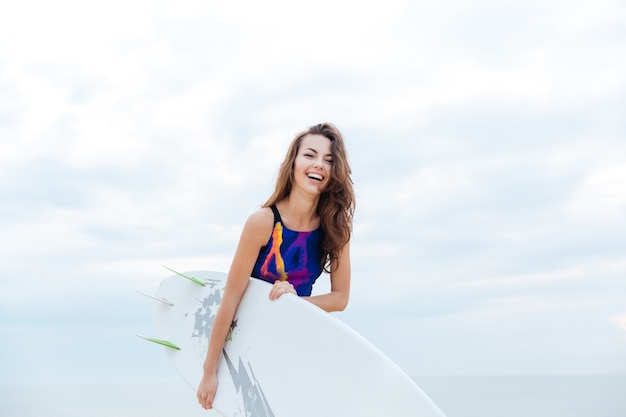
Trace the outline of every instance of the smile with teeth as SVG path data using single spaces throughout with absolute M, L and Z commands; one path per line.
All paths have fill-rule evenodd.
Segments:
M 307 174 L 307 177 L 313 180 L 320 182 L 324 179 L 322 175 L 314 173 L 311 173 Z

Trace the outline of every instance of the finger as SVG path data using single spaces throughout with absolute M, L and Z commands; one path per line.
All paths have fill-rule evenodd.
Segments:
M 272 300 L 273 300 L 277 299 L 281 294 L 282 288 L 282 284 L 284 284 L 280 281 L 275 281 L 270 291 L 270 296 L 268 297 Z
M 212 407 L 212 401 L 210 401 L 208 397 L 206 398 L 205 398 L 200 401 L 200 405 L 205 409 L 211 409 Z
M 270 300 L 275 300 L 284 294 L 291 293 L 297 295 L 297 292 L 292 284 L 286 281 L 275 281 L 275 282 L 270 290 L 269 296 Z
M 277 286 L 275 283 L 274 285 L 270 290 L 269 296 L 270 300 L 272 300 L 276 298 Z
M 291 289 L 287 287 L 283 287 L 279 289 L 276 294 L 276 298 L 278 298 L 283 295 L 286 294 L 293 293 L 295 292 Z

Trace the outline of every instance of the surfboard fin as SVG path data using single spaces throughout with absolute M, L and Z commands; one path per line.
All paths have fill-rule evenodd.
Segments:
M 164 298 L 157 297 L 144 292 L 139 290 L 135 289 L 135 293 L 136 292 L 151 299 L 161 302 L 165 304 L 173 307 L 175 305 L 172 302 Z
M 204 287 L 206 287 L 206 284 L 198 279 L 184 274 L 174 270 L 168 267 L 163 265 L 164 268 L 174 273 L 191 281 L 195 283 Z
M 180 350 L 182 349 L 171 342 L 163 340 L 148 337 L 138 334 L 137 333 L 137 337 L 141 338 L 148 341 L 168 347 L 173 349 Z

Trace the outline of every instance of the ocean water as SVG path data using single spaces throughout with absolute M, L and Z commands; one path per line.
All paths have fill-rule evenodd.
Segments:
M 449 417 L 626 417 L 626 375 L 578 375 L 574 376 L 527 376 L 414 378 L 418 384 L 445 413 Z
M 449 417 L 626 417 L 626 375 L 590 375 L 586 376 L 510 376 L 488 377 L 415 377 L 416 382 Z M 218 416 L 213 412 L 204 411 L 197 405 L 193 391 L 182 380 L 159 383 L 152 382 L 124 384 L 52 385 L 0 386 L 0 417 L 85 417 L 125 417 Z

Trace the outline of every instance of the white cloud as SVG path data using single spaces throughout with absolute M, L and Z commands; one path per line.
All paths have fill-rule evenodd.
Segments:
M 596 299 L 574 300 L 557 300 L 547 297 L 534 296 L 530 297 L 502 297 L 491 301 L 482 306 L 482 311 L 487 311 L 491 314 L 500 315 L 505 314 L 509 315 L 526 314 L 538 314 L 556 312 L 567 310 L 575 311 L 587 308 L 603 305 L 605 301 Z
M 276 171 L 292 135 L 320 119 L 336 122 L 346 134 L 359 198 L 353 245 L 353 293 L 351 305 L 359 314 L 372 308 L 383 322 L 397 312 L 407 315 L 407 351 L 413 348 L 421 316 L 436 316 L 431 335 L 445 328 L 452 334 L 483 327 L 484 343 L 494 342 L 506 324 L 488 322 L 495 312 L 523 318 L 558 312 L 561 319 L 602 316 L 620 302 L 624 289 L 623 243 L 626 177 L 622 101 L 626 63 L 622 30 L 624 6 L 615 0 L 564 6 L 561 2 L 388 2 L 383 5 L 347 1 L 300 4 L 279 0 L 267 2 L 108 2 L 106 6 L 75 1 L 2 3 L 0 15 L 0 173 L 2 276 L 2 305 L 29 307 L 47 300 L 60 303 L 86 294 L 117 294 L 136 285 L 149 292 L 152 282 L 168 275 L 159 265 L 182 269 L 226 269 L 245 216 L 270 195 Z M 532 328 L 540 319 L 523 326 L 517 340 L 534 347 Z
M 573 194 L 570 200 L 567 204 L 567 208 L 568 213 L 576 218 L 586 219 L 603 223 L 612 220 L 622 223 L 626 222 L 626 164 L 617 164 L 610 166 L 600 168 L 588 174 L 579 187 Z
M 552 271 L 543 271 L 538 273 L 517 275 L 501 277 L 489 278 L 458 282 L 450 284 L 450 288 L 481 287 L 508 287 L 513 286 L 517 287 L 522 286 L 537 285 L 552 284 L 564 281 L 580 280 L 586 277 L 585 272 L 581 267 Z
M 387 213 L 392 212 L 402 216 L 418 216 L 425 212 L 436 211 L 438 207 L 453 204 L 456 199 L 463 198 L 472 193 L 476 185 L 476 180 L 472 178 L 472 174 L 462 166 L 448 165 L 432 165 L 418 168 L 415 172 L 390 182 L 389 181 L 381 182 L 375 179 L 367 181 L 373 184 L 360 189 L 361 199 L 360 203 L 368 213 Z
M 592 3 L 579 0 L 568 3 L 570 7 L 561 10 L 556 20 L 556 25 L 566 30 L 583 30 L 613 23 L 618 24 L 623 23 L 626 19 L 626 8 L 622 2 L 618 0 L 605 0 L 597 1 Z
M 610 321 L 616 325 L 619 329 L 625 332 L 626 332 L 626 312 L 619 314 L 612 317 L 611 317 Z

